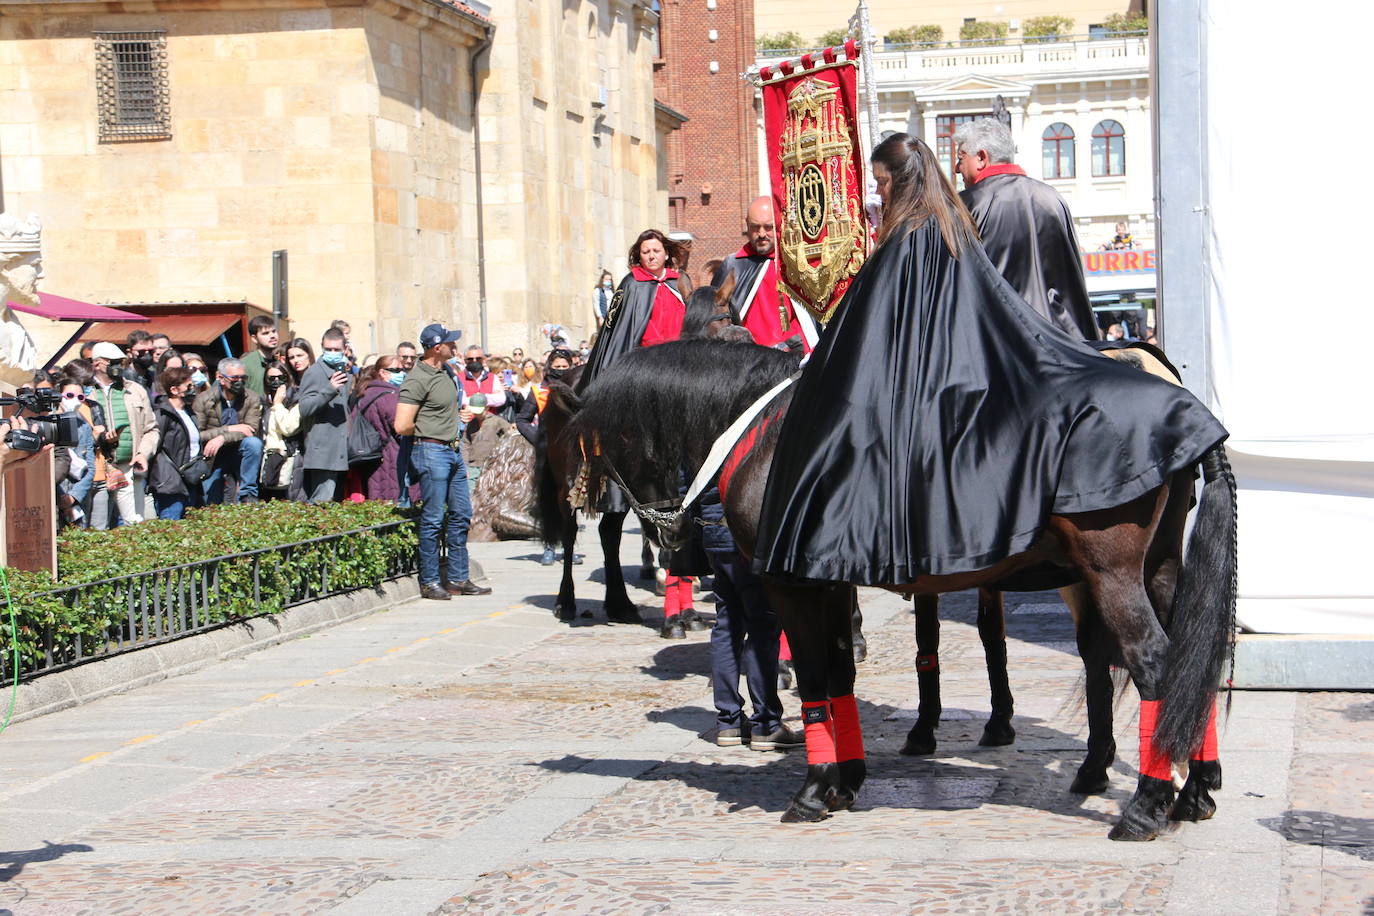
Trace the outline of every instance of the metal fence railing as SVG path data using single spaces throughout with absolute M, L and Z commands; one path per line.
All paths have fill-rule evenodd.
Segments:
M 54 599 L 100 623 L 94 635 L 55 640 L 51 626 L 42 635 L 42 658 L 20 663 L 21 680 L 99 658 L 174 640 L 312 601 L 416 573 L 415 521 L 404 519 L 317 538 L 51 590 L 33 595 L 34 600 Z M 382 542 L 363 549 L 348 539 L 377 538 Z M 0 660 L 0 667 L 9 668 L 9 658 Z

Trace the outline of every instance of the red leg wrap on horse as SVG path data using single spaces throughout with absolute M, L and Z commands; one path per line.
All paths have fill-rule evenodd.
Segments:
M 934 672 L 938 671 L 938 654 L 930 654 L 928 655 L 918 655 L 915 660 L 915 665 L 917 673 Z
M 831 703 L 835 734 L 837 758 L 840 762 L 865 758 L 861 725 L 856 699 L 853 694 L 843 696 L 832 698 Z
M 836 739 L 833 720 L 830 715 L 830 701 L 819 702 L 803 702 L 802 708 L 808 764 L 837 763 Z
M 1219 757 L 1219 746 L 1216 723 L 1216 708 L 1214 703 L 1212 708 L 1209 712 L 1209 716 L 1205 731 L 1202 745 L 1196 759 L 1203 761 L 1216 761 Z
M 679 605 L 682 611 L 693 609 L 694 603 L 693 586 L 694 582 L 693 578 L 689 576 L 683 576 L 679 581 Z
M 1139 770 L 1142 775 L 1167 780 L 1172 779 L 1171 764 L 1167 757 L 1155 749 L 1153 741 L 1161 702 L 1157 701 L 1141 701 L 1139 720 L 1139 749 L 1140 757 Z
M 665 618 L 675 616 L 680 612 L 681 606 L 680 602 L 679 577 L 669 574 L 665 580 L 665 587 L 664 610 Z
M 792 655 L 785 631 L 780 633 L 779 656 L 780 660 L 792 660 Z

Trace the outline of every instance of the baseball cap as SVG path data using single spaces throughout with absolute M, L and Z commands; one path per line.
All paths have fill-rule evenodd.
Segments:
M 99 342 L 94 344 L 92 351 L 92 358 L 101 358 L 111 360 L 122 360 L 126 358 L 124 350 L 117 345 L 109 342 Z
M 426 350 L 443 343 L 450 343 L 455 342 L 461 338 L 462 334 L 460 330 L 449 331 L 442 325 L 437 323 L 426 326 L 422 331 L 419 338 L 421 347 Z

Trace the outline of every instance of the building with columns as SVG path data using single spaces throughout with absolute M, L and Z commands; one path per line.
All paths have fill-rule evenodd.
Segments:
M 274 283 L 274 252 L 284 252 L 288 333 L 316 340 L 333 319 L 347 319 L 359 354 L 390 349 L 433 320 L 500 351 L 538 348 L 538 326 L 555 321 L 581 337 L 592 322 L 588 303 L 598 267 L 623 264 L 626 235 L 666 220 L 667 192 L 660 184 L 657 153 L 665 125 L 655 108 L 652 85 L 658 17 L 653 0 L 511 0 L 496 8 L 448 0 L 156 0 L 130 5 L 89 0 L 0 0 L 0 209 L 42 216 L 46 291 L 80 300 L 119 305 L 156 317 L 151 327 L 172 332 L 174 343 L 218 356 L 245 346 L 247 319 L 283 303 Z M 121 341 L 127 327 L 92 330 Z

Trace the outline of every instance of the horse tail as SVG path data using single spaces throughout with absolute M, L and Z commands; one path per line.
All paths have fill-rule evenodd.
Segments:
M 535 471 L 536 491 L 536 512 L 543 542 L 548 545 L 559 545 L 562 541 L 564 520 L 559 501 L 559 485 L 549 459 L 547 439 L 543 439 L 536 450 L 536 467 Z
M 541 415 L 536 452 L 535 482 L 537 515 L 542 538 L 545 544 L 557 545 L 562 543 L 565 523 L 563 499 L 568 483 L 577 468 L 557 468 L 558 455 L 565 457 L 570 453 L 560 446 L 569 423 L 582 406 L 582 400 L 570 386 L 560 381 L 552 381 L 549 385 L 549 396 Z M 560 481 L 560 476 L 568 478 Z
M 1216 444 L 1201 459 L 1204 481 L 1195 522 L 1173 598 L 1160 715 L 1154 738 L 1156 747 L 1174 760 L 1187 759 L 1199 747 L 1218 690 L 1222 669 L 1228 658 L 1234 661 L 1237 584 L 1237 511 L 1236 482 L 1222 444 Z

